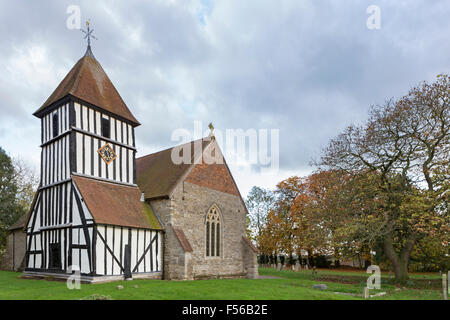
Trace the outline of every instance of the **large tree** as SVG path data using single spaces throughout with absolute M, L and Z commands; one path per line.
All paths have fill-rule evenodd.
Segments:
M 261 233 L 261 231 L 267 220 L 267 217 L 274 203 L 275 197 L 272 191 L 270 190 L 254 186 L 250 191 L 247 197 L 246 201 L 246 205 L 248 209 L 249 213 L 249 228 L 251 232 L 251 238 L 256 239 Z
M 18 159 L 12 159 L 0 146 L 0 249 L 2 249 L 6 243 L 8 228 L 16 222 L 22 215 L 27 213 L 31 204 L 34 193 L 38 182 L 38 178 L 34 170 L 25 161 Z
M 1 147 L 0 150 L 0 248 L 3 247 L 6 241 L 7 233 L 7 229 L 16 219 L 18 214 L 16 196 L 18 188 L 15 182 L 15 173 L 14 166 L 11 159 Z
M 352 125 L 347 128 L 324 149 L 319 165 L 328 170 L 342 171 L 352 177 L 353 186 L 358 186 L 354 201 L 369 204 L 366 211 L 356 210 L 352 215 L 356 222 L 348 225 L 353 231 L 346 234 L 360 236 L 378 244 L 379 248 L 392 264 L 397 282 L 405 282 L 408 278 L 408 261 L 416 243 L 425 237 L 432 235 L 438 235 L 448 239 L 449 217 L 448 207 L 449 162 L 450 100 L 450 78 L 446 75 L 441 75 L 433 84 L 424 82 L 410 91 L 408 95 L 396 101 L 391 100 L 384 105 L 372 108 L 367 122 L 359 126 Z

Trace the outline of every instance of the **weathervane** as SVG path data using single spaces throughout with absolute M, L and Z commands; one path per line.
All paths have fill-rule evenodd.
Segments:
M 214 127 L 211 121 L 208 126 L 210 130 L 210 134 L 209 135 L 210 137 L 214 137 Z
M 91 37 L 96 40 L 99 40 L 96 37 L 92 35 L 92 34 L 94 30 L 93 28 L 91 31 L 90 26 L 90 19 L 86 21 L 86 24 L 87 30 L 85 30 L 81 29 L 81 30 L 85 35 L 83 39 L 86 39 L 87 37 L 88 47 L 89 49 L 90 47 L 90 43 Z

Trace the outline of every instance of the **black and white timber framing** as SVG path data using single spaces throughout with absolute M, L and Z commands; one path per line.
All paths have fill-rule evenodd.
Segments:
M 132 274 L 162 272 L 162 230 L 141 229 L 112 225 L 96 224 L 72 178 L 75 175 L 104 180 L 119 184 L 136 185 L 134 124 L 129 121 L 69 95 L 37 114 L 41 119 L 41 185 L 26 228 L 27 238 L 26 271 L 41 273 L 60 273 L 67 274 L 73 265 L 80 270 L 82 275 L 95 276 L 124 275 L 126 266 L 125 259 L 125 249 L 131 250 L 129 267 Z M 101 158 L 97 150 L 108 142 L 118 157 L 108 165 Z M 102 129 L 102 118 L 109 122 L 109 137 Z

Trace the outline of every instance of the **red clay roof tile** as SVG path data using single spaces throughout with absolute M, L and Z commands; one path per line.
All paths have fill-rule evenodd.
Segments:
M 136 159 L 136 171 L 137 183 L 140 189 L 144 192 L 147 199 L 154 198 L 167 197 L 183 175 L 191 166 L 191 164 L 175 164 L 171 158 L 171 154 L 174 147 Z M 212 140 L 207 139 L 202 139 L 202 149 L 203 151 Z M 191 143 L 191 158 L 193 163 L 194 155 L 194 143 L 201 140 L 197 140 L 192 142 Z
M 77 176 L 73 176 L 73 180 L 79 190 L 82 197 L 94 219 L 97 224 L 103 224 L 150 229 L 162 229 L 161 225 L 149 205 L 145 202 L 140 202 L 141 192 L 138 187 L 128 186 Z
M 248 237 L 244 236 L 242 238 L 245 244 L 249 246 L 251 250 L 252 250 L 257 253 L 258 251 L 257 249 Z
M 35 116 L 53 103 L 63 98 L 69 94 L 119 116 L 130 121 L 135 125 L 139 125 L 138 121 L 130 111 L 114 86 L 98 61 L 92 55 L 85 55 L 78 61 L 46 101 L 34 114 Z
M 178 228 L 172 227 L 173 230 L 182 247 L 185 252 L 192 252 L 193 250 L 188 240 L 185 235 L 184 231 L 180 228 Z

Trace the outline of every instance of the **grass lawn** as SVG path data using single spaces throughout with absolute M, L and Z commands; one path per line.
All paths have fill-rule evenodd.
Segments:
M 279 279 L 236 279 L 185 281 L 139 280 L 129 281 L 123 281 L 101 284 L 82 284 L 80 290 L 71 290 L 67 289 L 65 282 L 39 280 L 19 279 L 20 273 L 0 271 L 0 299 L 88 299 L 94 295 L 108 296 L 112 299 L 162 299 L 166 300 L 177 299 L 213 299 L 224 300 L 228 299 L 245 300 L 278 299 L 305 299 L 312 300 L 341 299 L 352 299 L 360 300 L 363 288 L 368 275 L 363 272 L 355 272 L 324 270 L 319 270 L 317 278 L 313 279 L 311 271 L 306 270 L 298 272 L 288 271 L 278 271 L 267 268 L 260 268 L 260 275 L 280 277 Z M 374 290 L 371 294 L 382 291 L 387 292 L 385 296 L 370 298 L 375 299 L 393 299 L 397 300 L 414 299 L 441 299 L 440 283 L 439 274 L 412 275 L 412 282 L 405 289 L 399 289 L 389 283 L 387 277 L 383 277 L 381 290 Z M 312 289 L 312 285 L 322 283 L 328 285 L 328 290 L 323 291 Z M 122 285 L 124 289 L 118 290 L 117 285 Z M 354 295 L 337 294 L 333 292 L 340 292 Z

